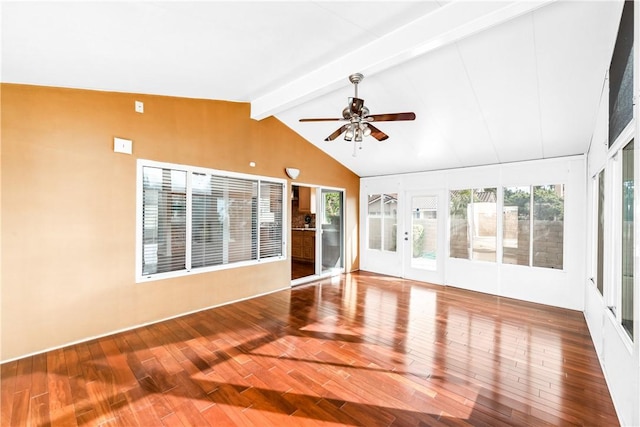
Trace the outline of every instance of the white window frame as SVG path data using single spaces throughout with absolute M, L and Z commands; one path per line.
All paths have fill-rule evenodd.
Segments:
M 591 226 L 592 230 L 591 247 L 591 274 L 590 281 L 592 286 L 596 289 L 596 292 L 604 301 L 605 297 L 605 290 L 608 285 L 609 270 L 612 262 L 607 258 L 611 255 L 610 247 L 607 246 L 607 236 L 611 234 L 610 225 L 611 227 L 611 221 L 609 217 L 609 207 L 611 195 L 608 191 L 608 186 L 612 176 L 611 168 L 607 168 L 606 165 L 601 168 L 591 177 L 592 195 L 591 203 L 592 209 L 592 217 Z M 603 245 L 602 252 L 603 262 L 601 267 L 602 271 L 599 271 L 598 260 L 599 249 L 598 244 L 600 196 L 600 178 L 604 173 L 604 203 L 602 207 L 604 217 L 603 230 Z M 598 276 L 601 272 L 602 278 L 602 294 L 598 288 Z
M 497 264 L 498 260 L 502 261 L 503 247 L 502 236 L 503 232 L 502 211 L 503 207 L 501 201 L 503 197 L 503 188 L 496 186 L 483 186 L 479 187 L 452 188 L 448 190 L 447 199 L 447 258 L 467 260 L 473 262 Z M 467 230 L 474 230 L 477 224 L 475 220 L 476 212 L 474 197 L 477 190 L 495 189 L 496 193 L 496 224 L 495 247 L 495 261 L 479 260 L 474 258 L 474 232 L 468 232 L 468 257 L 465 258 L 451 257 L 451 191 L 470 191 L 470 200 L 467 206 L 471 206 L 472 215 L 467 220 Z
M 610 146 L 606 169 L 609 177 L 605 182 L 605 197 L 609 195 L 611 200 L 606 203 L 605 215 L 610 215 L 607 223 L 611 224 L 612 233 L 605 242 L 605 252 L 608 248 L 609 257 L 605 254 L 605 261 L 608 265 L 608 272 L 605 268 L 604 298 L 608 309 L 606 311 L 613 321 L 618 333 L 629 352 L 633 351 L 634 340 L 622 326 L 621 306 L 622 302 L 622 248 L 620 243 L 622 235 L 622 193 L 620 186 L 622 179 L 622 151 L 630 141 L 635 139 L 635 119 L 632 119 L 625 129 L 621 132 L 615 142 Z M 639 167 L 637 163 L 639 150 L 635 150 L 634 175 L 637 179 Z M 637 275 L 639 266 L 634 264 L 634 281 L 636 284 L 638 280 Z M 634 197 L 638 197 L 639 188 L 635 188 Z M 634 335 L 638 333 L 634 331 Z
M 400 202 L 398 193 L 388 192 L 375 192 L 366 194 L 367 200 L 366 225 L 366 234 L 367 250 L 388 253 L 398 253 L 398 232 L 397 234 L 398 226 L 398 212 L 400 211 L 399 204 Z M 384 206 L 385 196 L 391 196 L 395 194 L 396 205 L 397 207 L 395 219 L 396 233 L 395 246 L 395 250 L 391 250 L 385 249 L 385 245 L 386 241 L 385 236 L 385 219 L 395 217 L 387 216 L 385 214 L 385 204 Z M 381 237 L 380 244 L 380 248 L 373 248 L 369 247 L 370 229 L 370 218 L 378 218 L 380 221 L 380 231 Z M 379 217 L 374 217 L 369 215 L 369 210 L 368 198 L 373 195 L 380 195 L 380 204 L 381 209 Z
M 447 200 L 447 258 L 460 259 L 476 262 L 496 263 L 503 264 L 504 246 L 503 238 L 504 234 L 503 211 L 504 213 L 504 189 L 516 187 L 529 187 L 530 209 L 530 213 L 529 260 L 528 265 L 512 264 L 504 264 L 517 267 L 521 267 L 539 269 L 545 269 L 561 271 L 565 270 L 565 260 L 566 248 L 564 234 L 566 227 L 565 219 L 563 217 L 563 259 L 562 268 L 556 268 L 533 265 L 534 256 L 533 252 L 534 236 L 534 187 L 554 185 L 562 185 L 565 193 L 563 205 L 566 209 L 567 187 L 566 182 L 560 180 L 558 181 L 550 182 L 519 184 L 510 184 L 508 183 L 497 186 L 454 188 L 448 189 Z M 450 228 L 451 224 L 451 192 L 469 190 L 471 193 L 470 205 L 474 205 L 473 196 L 475 191 L 484 188 L 496 188 L 496 261 L 484 261 L 473 259 L 473 233 L 469 233 L 469 256 L 465 258 L 452 257 L 450 249 L 451 239 L 451 232 Z M 474 221 L 475 214 L 468 218 L 468 228 L 472 228 L 475 226 Z
M 233 172 L 193 166 L 142 159 L 138 159 L 136 175 L 136 254 L 135 261 L 136 283 L 160 280 L 228 269 L 279 261 L 286 259 L 287 249 L 287 233 L 288 215 L 286 199 L 287 182 L 285 179 Z M 282 222 L 281 226 L 282 244 L 282 255 L 264 258 L 260 258 L 260 209 L 257 210 L 257 259 L 197 268 L 191 268 L 192 230 L 192 173 L 208 174 L 234 178 L 254 180 L 258 181 L 258 200 L 260 183 L 265 182 L 281 184 L 283 189 L 282 200 Z M 143 261 L 143 167 L 152 167 L 183 171 L 187 172 L 186 223 L 185 253 L 186 259 L 186 268 L 182 270 L 142 275 Z

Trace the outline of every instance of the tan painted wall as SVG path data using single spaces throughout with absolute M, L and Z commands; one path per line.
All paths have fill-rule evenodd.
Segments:
M 0 360 L 4 361 L 91 337 L 290 286 L 290 260 L 140 284 L 135 283 L 136 160 L 140 158 L 283 178 L 285 166 L 297 167 L 302 171 L 298 181 L 346 189 L 346 270 L 358 269 L 357 231 L 359 178 L 274 118 L 256 121 L 250 119 L 250 104 L 242 103 L 4 84 L 1 88 L 1 269 L 1 341 Z M 133 140 L 133 155 L 113 153 L 114 136 Z M 144 115 L 134 112 L 134 100 L 144 101 Z M 250 161 L 256 162 L 256 168 L 249 167 Z

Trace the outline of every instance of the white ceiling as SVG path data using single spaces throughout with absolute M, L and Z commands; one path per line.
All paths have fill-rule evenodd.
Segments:
M 331 1 L 99 2 L 1 2 L 2 35 L 1 80 L 5 82 L 251 102 L 253 118 L 260 119 L 272 115 L 360 176 L 369 176 L 473 166 L 587 153 L 622 8 L 622 1 L 558 1 L 538 0 L 525 2 L 445 1 Z M 354 89 L 346 77 L 357 71 L 366 75 L 358 90 L 372 114 L 415 111 L 417 120 L 405 122 L 381 122 L 376 125 L 391 137 L 381 144 L 369 136 L 353 158 L 353 145 L 340 138 L 330 143 L 323 140 L 343 123 L 339 122 L 299 123 L 299 117 L 339 117 Z

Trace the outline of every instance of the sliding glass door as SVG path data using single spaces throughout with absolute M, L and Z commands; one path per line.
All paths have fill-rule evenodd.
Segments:
M 344 254 L 343 243 L 344 239 L 343 212 L 343 190 L 320 189 L 321 200 L 320 204 L 321 208 L 321 271 L 323 275 L 330 274 L 339 273 L 343 271 L 344 263 Z
M 311 186 L 304 186 L 292 185 L 291 216 L 291 277 L 293 285 L 305 283 L 323 276 L 339 274 L 344 271 L 344 191 L 339 189 L 333 189 Z

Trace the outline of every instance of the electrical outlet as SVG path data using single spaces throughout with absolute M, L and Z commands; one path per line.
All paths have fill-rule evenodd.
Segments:
M 144 113 L 144 103 L 141 101 L 135 101 L 135 111 L 139 113 Z

